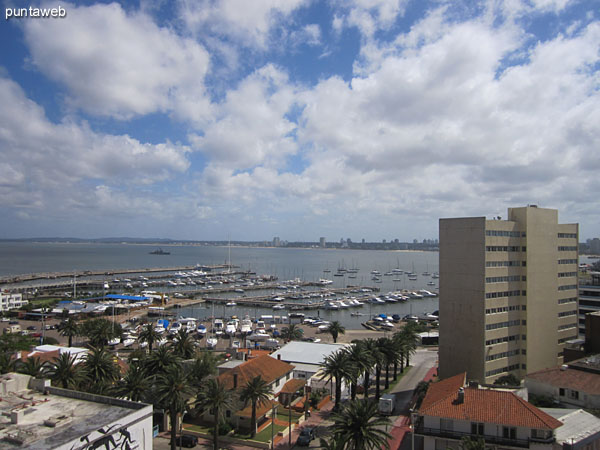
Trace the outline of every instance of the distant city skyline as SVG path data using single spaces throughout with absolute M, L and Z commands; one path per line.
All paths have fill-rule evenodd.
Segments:
M 107 2 L 61 2 L 66 18 L 9 18 L 0 27 L 0 212 L 0 238 L 129 236 L 170 238 L 177 240 L 264 240 L 276 236 L 289 241 L 356 239 L 371 242 L 394 239 L 406 242 L 436 238 L 439 217 L 503 216 L 508 206 L 535 204 L 560 210 L 560 223 L 580 223 L 580 241 L 600 236 L 600 83 L 600 19 L 597 1 L 541 0 L 458 1 L 382 0 L 300 0 L 160 2 L 150 0 Z

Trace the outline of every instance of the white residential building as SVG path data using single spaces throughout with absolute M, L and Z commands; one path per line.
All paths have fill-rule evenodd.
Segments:
M 0 311 L 7 311 L 11 309 L 16 309 L 20 308 L 28 303 L 28 301 L 24 300 L 21 293 L 11 293 L 0 291 Z

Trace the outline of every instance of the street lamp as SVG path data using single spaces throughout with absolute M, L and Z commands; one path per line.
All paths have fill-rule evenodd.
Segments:
M 179 450 L 183 449 L 182 448 L 182 440 L 183 442 L 182 436 L 183 424 L 184 418 L 188 411 L 186 411 L 184 410 L 181 417 L 180 424 L 180 441 Z

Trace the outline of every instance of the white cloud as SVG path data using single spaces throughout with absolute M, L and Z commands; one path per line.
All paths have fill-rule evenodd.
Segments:
M 249 3 L 245 0 L 221 0 L 217 1 L 211 0 L 178 0 L 178 15 L 188 29 L 196 35 L 205 35 L 210 34 L 228 38 L 234 40 L 241 46 L 265 49 L 269 42 L 269 35 L 273 27 L 277 25 L 280 20 L 288 18 L 294 11 L 308 4 L 309 0 L 256 0 Z
M 26 42 L 31 52 L 31 62 L 47 76 L 67 89 L 67 101 L 72 107 L 82 109 L 91 114 L 125 119 L 156 112 L 176 112 L 180 106 L 182 115 L 193 120 L 202 120 L 209 111 L 209 103 L 204 94 L 204 80 L 209 64 L 209 55 L 202 46 L 190 39 L 179 37 L 171 30 L 158 27 L 149 16 L 141 12 L 125 12 L 118 3 L 92 5 L 88 7 L 66 4 L 62 6 L 68 11 L 67 18 L 59 20 L 28 20 L 23 22 Z
M 76 216 L 77 211 L 102 208 L 102 204 L 93 202 L 95 186 L 104 185 L 136 192 L 141 192 L 153 185 L 170 180 L 175 174 L 185 172 L 189 166 L 186 156 L 187 149 L 167 142 L 159 145 L 144 144 L 128 136 L 105 135 L 94 132 L 84 123 L 64 122 L 56 125 L 46 118 L 44 110 L 34 102 L 26 98 L 20 87 L 8 78 L 0 78 L 0 130 L 0 149 L 4 159 L 0 167 L 0 206 L 22 208 L 51 216 L 58 215 L 68 210 Z M 137 211 L 125 207 L 121 212 L 129 214 L 145 211 L 140 202 L 132 198 L 132 202 L 141 206 Z M 140 196 L 146 198 L 152 197 L 149 192 Z
M 204 129 L 204 136 L 190 136 L 195 147 L 211 158 L 212 163 L 242 170 L 259 165 L 280 166 L 288 156 L 296 152 L 296 144 L 291 134 L 295 129 L 296 125 L 285 117 L 295 101 L 294 88 L 287 85 L 287 75 L 273 66 L 265 66 L 242 81 L 236 90 L 230 91 L 222 104 L 215 108 L 219 117 L 215 122 Z

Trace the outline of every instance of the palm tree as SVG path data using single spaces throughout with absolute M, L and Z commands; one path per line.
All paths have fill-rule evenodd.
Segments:
M 395 334 L 400 334 L 400 340 L 404 343 L 403 347 L 406 364 L 407 368 L 410 364 L 410 356 L 416 351 L 418 340 L 418 334 L 416 328 L 417 324 L 413 322 L 405 324 L 404 328 Z
M 147 373 L 155 376 L 166 372 L 167 368 L 173 365 L 180 366 L 180 359 L 166 346 L 159 346 L 156 350 L 149 354 L 149 355 L 144 361 L 144 365 Z
M 351 372 L 351 363 L 346 352 L 342 350 L 340 350 L 327 356 L 322 364 L 323 372 L 321 379 L 328 378 L 330 381 L 335 378 L 335 401 L 334 410 L 338 410 L 341 399 L 341 389 L 342 381 L 350 376 Z
M 193 339 L 190 333 L 189 333 L 184 329 L 180 329 L 175 336 L 171 345 L 171 348 L 174 354 L 184 360 L 192 359 L 196 351 L 196 343 Z
M 352 368 L 353 374 L 353 379 L 351 387 L 351 399 L 354 400 L 356 396 L 357 386 L 358 381 L 361 375 L 368 377 L 368 372 L 372 366 L 372 359 L 371 354 L 366 350 L 365 341 L 358 340 L 345 350 L 348 354 L 349 360 L 353 362 Z
M 80 326 L 80 334 L 88 338 L 90 346 L 95 347 L 103 347 L 107 345 L 109 340 L 122 336 L 122 328 L 120 324 L 111 321 L 103 318 L 85 320 Z
M 57 329 L 61 335 L 68 338 L 68 347 L 72 347 L 73 337 L 79 335 L 79 327 L 77 323 L 74 319 L 70 317 L 66 320 L 61 322 L 57 327 Z
M 378 400 L 380 396 L 380 382 L 382 366 L 385 364 L 385 359 L 384 348 L 387 343 L 385 338 L 380 338 L 375 341 L 376 343 L 376 349 L 373 355 L 375 359 L 376 363 L 375 368 L 376 388 L 375 393 L 375 399 Z
M 6 352 L 2 351 L 4 352 L 0 352 L 0 374 L 3 374 L 13 372 L 15 368 L 15 362 L 12 357 L 10 353 Z
M 343 327 L 339 321 L 332 321 L 327 329 L 328 333 L 332 336 L 334 343 L 337 343 L 337 339 L 340 333 L 341 334 L 345 334 L 345 327 Z
M 331 418 L 335 421 L 330 430 L 336 435 L 340 437 L 341 441 L 346 442 L 345 450 L 363 450 L 380 449 L 384 448 L 389 450 L 388 440 L 392 437 L 385 431 L 385 427 L 390 424 L 389 418 L 378 416 L 378 410 L 376 402 L 366 399 L 352 401 L 345 405 L 342 410 L 333 414 Z
M 65 352 L 56 357 L 47 372 L 51 380 L 54 385 L 59 385 L 63 388 L 68 389 L 77 389 L 84 378 L 84 374 L 81 366 L 76 364 L 75 357 L 72 357 L 69 353 Z
M 215 375 L 217 371 L 217 365 L 218 357 L 213 352 L 207 351 L 200 351 L 197 355 L 192 366 L 191 365 L 190 375 L 192 384 L 198 389 L 200 389 L 206 378 L 211 375 Z
M 389 373 L 390 365 L 394 364 L 401 356 L 394 341 L 386 337 L 378 339 L 380 340 L 380 348 L 383 359 L 383 365 L 385 368 L 385 389 L 389 389 Z
M 251 439 L 256 435 L 256 411 L 257 405 L 262 405 L 267 403 L 270 398 L 272 391 L 270 387 L 264 379 L 259 375 L 248 382 L 248 384 L 240 391 L 240 400 L 244 403 L 244 407 L 246 407 L 249 401 L 252 405 L 251 426 Z
M 372 369 L 377 367 L 378 362 L 381 358 L 380 350 L 375 339 L 370 338 L 363 341 L 362 345 L 364 346 L 364 350 L 369 356 L 369 366 L 365 372 L 364 383 L 364 397 L 368 399 L 368 392 L 370 384 L 370 376 Z
M 111 394 L 119 398 L 124 398 L 138 402 L 143 401 L 147 396 L 152 386 L 152 379 L 148 375 L 141 364 L 131 364 L 123 377 L 117 381 L 110 391 Z
M 139 337 L 139 342 L 147 342 L 148 346 L 149 352 L 153 352 L 152 351 L 153 344 L 161 339 L 161 334 L 157 332 L 152 322 L 145 325 L 140 332 Z
M 189 401 L 193 394 L 193 391 L 189 383 L 189 375 L 177 365 L 172 365 L 166 368 L 165 372 L 160 374 L 156 377 L 155 392 L 158 404 L 162 404 L 169 412 L 171 431 L 171 450 L 176 450 L 177 422 L 177 415 L 183 413 L 187 408 Z
M 344 450 L 346 443 L 339 435 L 334 434 L 330 436 L 329 440 L 323 439 L 325 438 L 320 438 L 320 446 L 321 450 Z
M 18 367 L 17 371 L 20 373 L 26 374 L 31 376 L 37 378 L 41 376 L 44 370 L 44 363 L 40 362 L 40 357 L 28 357 L 27 359 L 18 363 Z
M 200 408 L 207 409 L 213 412 L 215 423 L 213 431 L 213 449 L 218 450 L 218 435 L 219 423 L 223 418 L 225 409 L 232 407 L 233 401 L 231 392 L 217 378 L 210 378 L 199 393 L 198 397 L 197 406 Z
M 281 337 L 287 342 L 300 339 L 305 331 L 296 324 L 291 324 L 287 327 L 283 327 L 281 333 Z
M 99 348 L 92 347 L 83 360 L 82 367 L 88 380 L 87 387 L 90 392 L 101 394 L 120 377 L 120 367 L 114 361 L 114 356 L 103 347 Z

